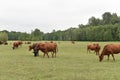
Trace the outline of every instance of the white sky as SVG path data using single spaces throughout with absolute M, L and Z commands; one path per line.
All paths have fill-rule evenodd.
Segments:
M 0 30 L 16 31 L 25 32 L 30 32 L 36 28 L 37 28 L 46 33 L 47 32 L 51 32 L 54 30 L 52 29 L 59 30 L 63 30 L 67 29 L 71 27 L 78 27 L 79 24 L 87 24 L 89 18 L 93 16 L 97 18 L 101 18 L 102 14 L 106 12 L 117 13 L 118 16 L 120 16 L 120 0 L 0 0 Z

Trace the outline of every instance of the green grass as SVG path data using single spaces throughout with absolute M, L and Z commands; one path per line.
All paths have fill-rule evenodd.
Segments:
M 115 60 L 114 62 L 111 56 L 110 57 L 110 61 L 107 61 L 107 57 L 104 57 L 103 61 L 99 63 L 98 56 L 97 56 L 93 53 L 95 52 L 87 53 L 86 49 L 86 45 L 90 42 L 77 42 L 74 44 L 68 41 L 63 42 L 62 40 L 58 46 L 59 52 L 57 53 L 57 57 L 55 58 L 51 58 L 51 52 L 50 54 L 49 52 L 50 58 L 47 58 L 47 55 L 44 59 L 42 56 L 43 54 L 42 52 L 38 52 L 40 53 L 40 56 L 36 57 L 34 57 L 32 51 L 28 51 L 28 47 L 29 45 L 24 44 L 23 46 L 18 48 L 19 49 L 12 50 L 12 44 L 6 45 L 0 45 L 0 80 L 119 80 L 120 78 L 120 54 L 115 55 L 116 62 Z M 100 52 L 102 51 L 104 45 L 110 43 L 120 43 L 118 42 L 99 42 L 102 47 L 101 51 Z

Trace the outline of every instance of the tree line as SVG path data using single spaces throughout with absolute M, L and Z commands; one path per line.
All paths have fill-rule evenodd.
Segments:
M 39 30 L 40 29 L 36 29 L 30 33 L 23 32 L 19 32 L 13 31 L 10 32 L 6 30 L 0 31 L 0 36 L 4 34 L 8 35 L 6 36 L 2 37 L 4 36 L 0 37 L 1 39 L 5 37 L 7 37 L 7 40 L 16 40 L 29 41 L 37 41 L 42 40 L 42 37 L 44 33 Z
M 48 40 L 65 41 L 69 41 L 67 40 L 76 41 L 119 41 L 120 39 L 120 17 L 115 13 L 106 12 L 102 15 L 102 19 L 96 18 L 93 16 L 92 17 L 88 19 L 88 24 L 85 25 L 81 24 L 78 25 L 78 28 L 74 28 L 72 27 L 66 30 L 60 31 L 62 30 L 55 31 L 54 29 L 53 32 L 49 33 L 45 33 L 41 31 L 38 29 L 33 30 L 31 33 L 22 32 L 18 32 L 12 31 L 11 32 L 4 30 L 3 32 L 2 30 L 0 34 L 4 32 L 5 33 L 8 35 L 8 40 L 30 40 L 35 41 L 44 40 Z
M 60 31 L 54 31 L 51 33 L 44 34 L 43 39 L 46 40 L 61 40 L 65 41 L 63 40 L 79 41 L 119 41 L 120 39 L 120 17 L 115 13 L 106 12 L 102 15 L 102 19 L 96 18 L 93 16 L 92 17 L 88 19 L 88 24 L 85 25 L 81 24 L 78 25 L 78 28 L 72 28 L 72 27 L 66 30 L 62 31 L 58 30 Z

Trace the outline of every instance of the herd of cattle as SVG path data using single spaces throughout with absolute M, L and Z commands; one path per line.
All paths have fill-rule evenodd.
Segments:
M 44 58 L 46 54 L 48 57 L 49 58 L 48 52 L 51 52 L 52 56 L 52 57 L 56 57 L 56 54 L 58 50 L 57 44 L 53 42 L 45 42 L 43 43 L 35 43 L 29 46 L 29 51 L 33 50 L 34 55 L 35 57 L 39 55 L 39 50 L 43 52 L 44 53 L 43 56 Z M 12 46 L 13 50 L 17 48 L 23 44 L 23 42 L 22 41 L 18 41 L 13 43 L 13 48 Z M 25 44 L 31 44 L 31 42 L 25 42 Z
M 115 61 L 114 54 L 116 54 L 120 53 L 120 44 L 109 44 L 105 45 L 101 53 L 102 54 L 99 54 L 100 48 L 101 48 L 99 44 L 91 44 L 87 45 L 87 51 L 91 52 L 89 51 L 91 50 L 95 51 L 95 52 L 97 56 L 98 54 L 100 63 L 103 59 L 106 54 L 108 56 L 108 60 L 109 60 L 109 56 L 112 55 L 114 61 Z
M 112 55 L 114 61 L 115 61 L 114 54 L 116 54 L 120 53 L 120 44 L 106 44 L 103 49 L 101 53 L 102 54 L 99 54 L 101 47 L 98 43 L 90 43 L 92 44 L 88 44 L 87 47 L 87 52 L 94 51 L 96 54 L 97 55 L 99 56 L 99 61 L 101 62 L 106 54 L 108 56 L 108 60 L 109 60 L 109 56 Z M 29 46 L 29 51 L 33 50 L 34 55 L 35 57 L 39 55 L 39 50 L 43 52 L 43 56 L 44 58 L 46 54 L 49 59 L 49 57 L 48 53 L 51 52 L 52 57 L 56 57 L 56 52 L 57 54 L 58 48 L 57 43 L 53 42 L 43 42 L 41 43 L 33 43 L 33 44 Z M 11 48 L 15 49 L 22 45 L 24 43 L 22 41 L 18 41 L 13 43 L 13 47 Z M 25 42 L 25 44 L 31 44 L 31 42 Z

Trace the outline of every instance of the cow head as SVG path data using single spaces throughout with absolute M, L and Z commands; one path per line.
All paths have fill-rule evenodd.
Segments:
M 34 45 L 36 46 L 32 47 L 34 55 L 34 57 L 37 57 L 38 56 L 39 48 L 38 50 L 38 45 Z
M 38 55 L 38 50 L 34 49 L 34 50 L 33 54 L 34 52 L 34 57 L 37 57 Z

